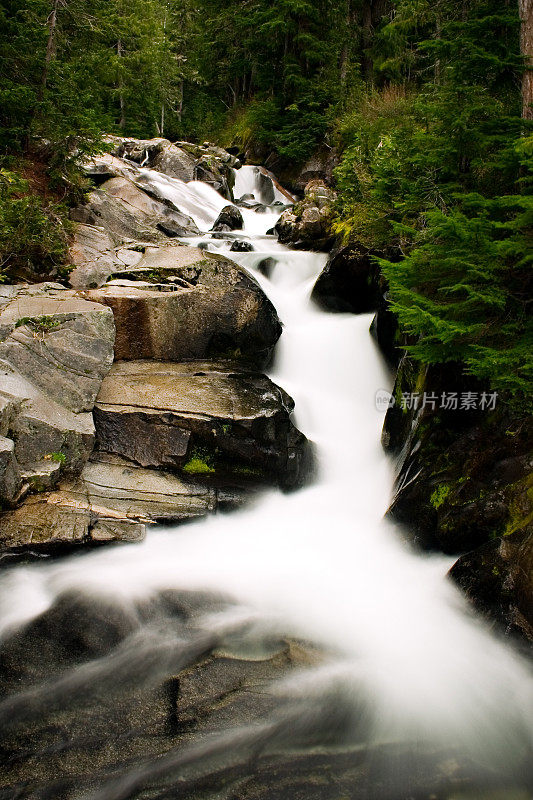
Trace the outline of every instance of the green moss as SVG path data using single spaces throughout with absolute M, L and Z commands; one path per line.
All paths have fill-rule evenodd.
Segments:
M 243 355 L 242 351 L 240 347 L 234 348 L 228 348 L 222 351 L 216 351 L 218 358 L 223 359 L 221 360 L 236 361 L 242 359 Z
M 57 317 L 50 315 L 41 315 L 43 316 L 31 317 L 23 317 L 18 319 L 15 324 L 15 328 L 17 328 L 26 325 L 35 329 L 36 330 L 44 332 L 58 328 L 63 323 Z
M 233 468 L 233 472 L 240 475 L 247 476 L 259 477 L 263 474 L 259 469 L 251 467 L 244 465 L 235 465 Z
M 441 484 L 435 489 L 431 495 L 430 500 L 431 504 L 436 510 L 440 508 L 446 500 L 451 491 L 451 487 L 446 484 Z
M 188 460 L 182 468 L 183 472 L 189 474 L 193 474 L 197 475 L 202 474 L 211 474 L 215 472 L 215 468 L 211 466 L 200 458 L 194 457 Z
M 215 473 L 215 454 L 206 447 L 193 446 L 189 454 L 189 458 L 182 468 L 183 472 L 188 474 L 201 475 L 211 474 Z

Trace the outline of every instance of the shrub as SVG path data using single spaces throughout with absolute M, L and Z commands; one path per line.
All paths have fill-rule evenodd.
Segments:
M 38 195 L 31 192 L 27 181 L 21 178 L 18 173 L 0 169 L 0 280 L 31 279 L 49 274 L 64 263 L 68 248 L 68 236 L 70 228 L 66 206 L 62 203 L 52 202 L 48 203 Z

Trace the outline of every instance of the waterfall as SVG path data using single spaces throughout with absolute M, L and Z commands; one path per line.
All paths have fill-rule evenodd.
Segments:
M 482 774 L 516 776 L 531 743 L 533 723 L 530 713 L 533 693 L 530 672 L 509 646 L 501 642 L 468 609 L 463 598 L 446 577 L 450 559 L 413 551 L 391 523 L 383 519 L 390 497 L 394 468 L 379 444 L 384 411 L 375 404 L 376 391 L 391 388 L 392 378 L 368 331 L 372 316 L 325 313 L 311 302 L 311 289 L 327 258 L 323 254 L 290 251 L 266 233 L 277 213 L 274 207 L 266 214 L 244 213 L 245 229 L 233 235 L 252 241 L 255 251 L 230 255 L 253 275 L 277 308 L 284 328 L 270 376 L 294 397 L 296 425 L 316 444 L 317 474 L 313 484 L 289 495 L 270 490 L 245 509 L 230 515 L 218 515 L 175 529 L 158 526 L 142 544 L 117 546 L 50 562 L 10 568 L 2 577 L 0 625 L 4 635 L 36 617 L 66 593 L 84 593 L 129 605 L 171 589 L 197 590 L 231 598 L 230 607 L 203 618 L 203 633 L 230 630 L 242 619 L 269 635 L 287 635 L 311 642 L 324 653 L 319 665 L 308 667 L 271 691 L 288 695 L 297 720 L 314 710 L 313 724 L 320 730 L 336 702 L 356 720 L 366 720 L 362 737 L 366 747 L 387 742 L 413 742 L 413 752 L 425 747 L 447 748 L 466 756 Z M 186 184 L 145 169 L 144 176 L 207 232 L 226 201 L 199 181 Z M 126 796 L 141 773 L 131 765 L 117 786 L 94 796 L 108 800 Z M 257 192 L 255 167 L 237 171 L 236 195 Z M 217 745 L 231 748 L 237 737 L 258 736 L 258 727 L 249 730 L 222 731 Z M 196 240 L 211 249 L 229 247 L 205 233 Z M 261 267 L 267 257 L 273 265 L 267 278 Z M 0 717 L 9 711 L 9 699 L 0 704 Z
M 288 193 L 282 193 L 269 176 L 257 166 L 246 165 L 234 171 L 235 180 L 234 191 L 235 198 L 238 199 L 246 195 L 253 195 L 256 200 L 267 205 L 271 205 L 276 202 L 286 204 L 288 201 Z

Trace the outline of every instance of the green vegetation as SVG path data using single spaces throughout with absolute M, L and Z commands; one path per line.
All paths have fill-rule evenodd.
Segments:
M 63 263 L 66 256 L 70 229 L 66 206 L 62 203 L 44 200 L 39 195 L 30 192 L 28 182 L 17 172 L 0 169 L 0 282 L 13 278 L 24 278 L 32 274 L 40 275 L 42 280 Z
M 182 467 L 182 471 L 187 474 L 196 475 L 206 475 L 215 473 L 215 454 L 206 447 L 195 446 L 191 448 L 188 460 Z
M 524 68 L 520 53 L 518 4 L 496 0 L 471 0 L 467 2 L 396 0 L 393 13 L 376 31 L 373 44 L 375 82 L 341 118 L 336 132 L 343 157 L 336 173 L 339 191 L 335 228 L 339 235 L 396 257 L 378 262 L 390 286 L 389 295 L 403 331 L 413 343 L 407 348 L 416 360 L 425 365 L 455 362 L 520 410 L 532 409 L 533 384 L 532 262 L 533 199 L 532 194 L 533 141 L 528 100 L 520 95 L 520 77 Z
M 54 452 L 50 454 L 49 455 L 50 460 L 57 463 L 64 464 L 66 461 L 66 457 L 64 453 L 60 452 Z
M 215 468 L 211 466 L 205 461 L 199 457 L 191 457 L 182 468 L 183 472 L 190 474 L 198 475 L 203 474 L 210 474 L 215 473 Z
M 38 331 L 43 332 L 53 330 L 59 327 L 63 323 L 55 315 L 43 315 L 36 317 L 23 317 L 18 319 L 15 324 L 15 328 L 27 325 Z
M 431 504 L 436 510 L 442 506 L 449 494 L 451 490 L 450 486 L 445 484 L 441 484 L 435 489 L 431 495 L 430 500 Z

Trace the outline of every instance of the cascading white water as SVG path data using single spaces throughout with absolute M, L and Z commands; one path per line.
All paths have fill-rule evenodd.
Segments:
M 259 167 L 250 165 L 246 165 L 234 171 L 235 178 L 234 193 L 235 198 L 239 199 L 245 195 L 253 195 L 256 200 L 267 205 L 277 201 L 286 204 L 288 200 L 288 196 L 284 194 L 270 181 L 269 183 L 269 178 L 261 173 Z
M 533 726 L 529 713 L 533 696 L 530 672 L 511 650 L 490 634 L 479 619 L 470 617 L 462 598 L 445 577 L 449 559 L 413 553 L 383 516 L 391 494 L 392 466 L 379 444 L 383 413 L 375 408 L 376 390 L 391 387 L 391 378 L 368 332 L 371 316 L 323 313 L 310 301 L 311 288 L 326 259 L 322 254 L 290 251 L 265 234 L 263 213 L 251 223 L 246 215 L 243 235 L 254 243 L 255 251 L 231 256 L 253 274 L 276 307 L 284 327 L 271 377 L 296 400 L 296 424 L 317 445 L 318 475 L 313 485 L 287 496 L 272 491 L 238 514 L 216 516 L 182 528 L 151 530 L 146 541 L 41 565 L 14 568 L 3 577 L 0 629 L 9 631 L 47 609 L 63 591 L 82 591 L 116 597 L 124 603 L 172 587 L 228 593 L 245 613 L 277 631 L 311 639 L 331 654 L 326 665 L 298 679 L 308 692 L 320 692 L 340 681 L 354 704 L 362 697 L 372 710 L 372 739 L 377 742 L 404 739 L 457 747 L 481 763 L 510 771 L 531 745 Z M 146 177 L 207 231 L 226 201 L 210 188 L 196 182 L 187 185 L 146 170 Z M 269 278 L 258 267 L 267 257 L 276 260 Z M 299 691 L 293 679 L 291 691 Z
M 176 178 L 171 178 L 155 170 L 141 169 L 138 178 L 140 184 L 151 185 L 157 189 L 159 194 L 170 201 L 184 213 L 191 217 L 196 223 L 200 230 L 207 231 L 211 228 L 220 212 L 229 202 L 212 187 L 200 181 L 193 181 L 186 183 Z M 279 217 L 279 211 L 271 210 L 261 213 L 257 213 L 250 209 L 241 208 L 246 233 L 250 235 L 263 234 L 273 226 Z M 252 177 L 250 185 L 255 187 L 255 181 Z M 273 187 L 273 191 L 283 198 L 283 196 Z

